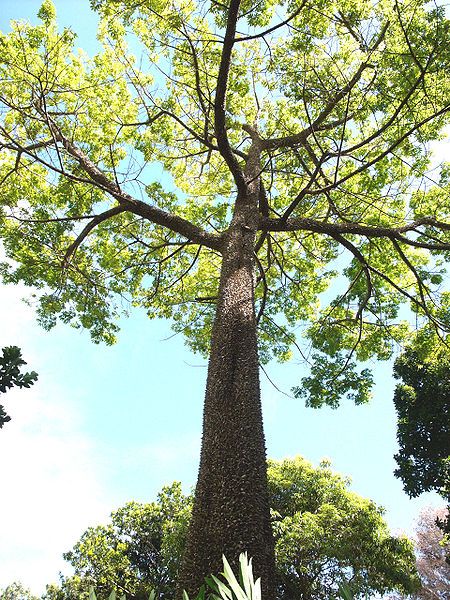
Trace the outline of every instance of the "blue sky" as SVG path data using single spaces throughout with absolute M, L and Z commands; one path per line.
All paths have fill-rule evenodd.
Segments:
M 20 301 L 31 292 L 19 286 L 0 289 L 0 345 L 20 345 L 30 368 L 39 372 L 39 381 L 31 390 L 11 391 L 3 400 L 13 419 L 0 433 L 2 534 L 0 538 L 0 588 L 17 579 L 41 594 L 46 583 L 57 581 L 58 571 L 70 571 L 61 558 L 88 526 L 102 522 L 114 508 L 129 500 L 151 501 L 163 485 L 179 479 L 188 490 L 195 483 L 200 445 L 202 407 L 207 363 L 187 350 L 180 335 L 173 337 L 169 322 L 151 321 L 138 309 L 125 321 L 115 347 L 95 346 L 87 334 L 61 325 L 47 333 L 36 324 L 33 309 Z M 263 400 L 268 456 L 276 459 L 301 454 L 315 463 L 328 456 L 336 470 L 353 478 L 352 489 L 384 506 L 389 524 L 393 529 L 410 531 L 421 506 L 442 503 L 433 493 L 412 501 L 403 493 L 401 483 L 394 477 L 395 415 L 392 403 L 393 385 L 389 363 L 376 366 L 376 389 L 371 404 L 358 408 L 345 401 L 340 409 L 306 409 L 301 402 L 279 393 L 262 374 Z M 89 0 L 56 0 L 60 24 L 71 26 L 78 34 L 79 46 L 90 49 L 95 42 L 95 20 L 89 10 Z M 0 29 L 5 32 L 10 18 L 34 18 L 40 4 L 40 0 L 0 0 Z M 274 382 L 284 391 L 299 383 L 302 372 L 300 365 L 269 365 L 268 373 Z M 438 151 L 448 153 L 445 144 Z

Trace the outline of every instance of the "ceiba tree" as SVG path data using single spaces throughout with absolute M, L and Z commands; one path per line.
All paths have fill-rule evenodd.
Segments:
M 450 296 L 442 289 L 443 261 L 450 248 L 447 187 L 450 169 L 430 166 L 429 142 L 440 137 L 450 115 L 449 25 L 443 8 L 421 1 L 297 1 L 91 0 L 101 16 L 99 37 L 104 49 L 92 58 L 74 49 L 74 35 L 69 29 L 58 34 L 53 4 L 45 0 L 39 14 L 42 24 L 13 23 L 11 33 L 1 36 L 1 161 L 2 235 L 9 262 L 1 269 L 6 282 L 22 281 L 36 287 L 39 318 L 49 328 L 59 319 L 90 330 L 95 340 L 113 341 L 116 316 L 131 304 L 146 308 L 150 317 L 170 317 L 194 349 L 209 355 L 201 459 L 190 532 L 179 585 L 194 593 L 206 574 L 218 571 L 222 552 L 232 561 L 243 549 L 253 555 L 265 598 L 274 598 L 274 557 L 265 466 L 265 444 L 260 403 L 259 364 L 272 356 L 285 360 L 295 344 L 311 364 L 311 376 L 304 379 L 296 392 L 314 406 L 337 403 L 344 394 L 365 402 L 372 382 L 369 370 L 356 365 L 372 357 L 384 359 L 412 332 L 403 305 L 409 306 L 419 324 L 425 319 L 438 331 L 446 332 Z

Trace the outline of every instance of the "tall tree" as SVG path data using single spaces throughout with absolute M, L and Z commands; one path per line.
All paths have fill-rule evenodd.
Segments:
M 278 599 L 329 600 L 340 597 L 338 590 L 340 584 L 347 582 L 355 600 L 367 598 L 393 590 L 406 593 L 414 593 L 420 584 L 415 567 L 413 543 L 404 536 L 392 536 L 383 517 L 383 509 L 371 501 L 348 489 L 350 481 L 333 471 L 325 460 L 317 469 L 301 457 L 279 461 L 269 461 L 268 477 L 276 547 Z
M 265 597 L 274 598 L 274 544 L 270 524 L 259 381 L 259 361 L 289 357 L 300 325 L 312 371 L 295 392 L 314 406 L 327 403 L 335 407 L 344 394 L 359 402 L 367 401 L 372 380 L 368 368 L 357 369 L 356 361 L 390 357 L 393 345 L 409 338 L 410 327 L 398 317 L 401 304 L 409 304 L 418 322 L 428 319 L 437 330 L 447 331 L 450 297 L 442 289 L 442 258 L 450 249 L 447 185 L 450 173 L 447 166 L 427 174 L 430 163 L 428 142 L 439 137 L 450 116 L 449 24 L 444 9 L 420 0 L 341 1 L 159 0 L 91 0 L 101 16 L 100 37 L 104 50 L 91 59 L 73 49 L 75 36 L 69 29 L 58 34 L 53 4 L 45 0 L 39 13 L 42 23 L 36 27 L 20 21 L 0 41 L 1 164 L 2 234 L 9 262 L 2 270 L 5 282 L 23 281 L 38 288 L 40 321 L 48 328 L 60 319 L 91 331 L 94 340 L 113 341 L 116 317 L 128 304 L 146 307 L 150 317 L 170 317 L 194 349 L 209 355 L 201 456 L 193 514 L 180 584 L 194 592 L 206 574 L 220 569 L 222 551 L 233 561 L 243 549 L 253 556 Z M 128 40 L 142 55 L 136 60 L 129 51 Z M 337 279 L 336 295 L 322 293 Z M 157 164 L 165 170 L 162 176 L 146 166 Z M 322 310 L 318 302 L 332 299 Z
M 316 468 L 301 457 L 280 461 L 268 461 L 268 474 L 272 522 L 276 541 L 277 599 L 328 600 L 337 597 L 338 584 L 348 580 L 355 600 L 387 591 L 413 592 L 419 587 L 412 541 L 405 538 L 392 536 L 382 516 L 383 511 L 373 503 L 348 489 L 349 481 L 331 470 L 327 462 Z M 89 528 L 81 537 L 72 550 L 64 555 L 74 569 L 74 575 L 62 578 L 60 587 L 48 586 L 45 600 L 86 600 L 89 595 L 89 587 L 93 586 L 101 597 L 107 597 L 112 589 L 132 600 L 146 600 L 151 589 L 156 590 L 158 598 L 171 600 L 174 596 L 176 581 L 192 505 L 192 497 L 183 495 L 179 483 L 163 489 L 156 502 L 145 504 L 131 502 L 111 514 L 111 520 L 108 524 Z

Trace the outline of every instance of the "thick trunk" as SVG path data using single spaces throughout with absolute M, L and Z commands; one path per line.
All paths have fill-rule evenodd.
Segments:
M 216 318 L 213 330 L 204 411 L 203 436 L 200 466 L 191 525 L 180 577 L 180 588 L 194 595 L 204 581 L 204 576 L 222 571 L 222 553 L 235 567 L 240 553 L 246 551 L 254 560 L 255 573 L 262 578 L 263 599 L 270 600 L 274 599 L 274 547 L 270 521 L 266 468 L 266 457 L 261 408 L 256 326 L 254 304 L 254 271 L 253 252 L 255 232 L 249 207 L 244 205 L 242 211 L 238 211 L 228 232 L 223 251 L 223 259 Z

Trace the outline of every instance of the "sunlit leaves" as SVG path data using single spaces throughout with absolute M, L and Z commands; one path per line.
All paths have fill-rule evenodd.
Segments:
M 99 40 L 102 50 L 92 58 L 75 49 L 75 33 L 68 29 L 58 32 L 53 4 L 46 0 L 39 12 L 41 24 L 13 23 L 11 33 L 0 36 L 1 116 L 0 180 L 2 189 L 2 234 L 10 265 L 2 267 L 7 282 L 23 281 L 42 289 L 40 319 L 49 328 L 59 317 L 77 327 L 88 327 L 96 340 L 114 341 L 115 319 L 133 305 L 144 307 L 150 317 L 169 317 L 191 347 L 207 355 L 221 262 L 219 253 L 147 220 L 125 212 L 97 225 L 74 251 L 66 253 L 92 217 L 113 207 L 117 197 L 85 171 L 77 155 L 66 150 L 68 139 L 116 189 L 182 218 L 210 233 L 222 234 L 230 226 L 236 199 L 235 179 L 218 148 L 215 99 L 227 11 L 226 3 L 185 0 L 92 0 L 91 6 L 100 13 Z M 254 130 L 262 141 L 260 218 L 311 219 L 318 223 L 400 229 L 415 219 L 448 219 L 449 168 L 435 166 L 428 143 L 443 136 L 450 107 L 449 25 L 443 9 L 415 2 L 285 1 L 265 0 L 261 2 L 241 2 L 224 102 L 226 133 L 239 169 L 244 167 Z M 368 397 L 369 379 L 352 362 L 389 358 L 395 347 L 409 337 L 410 323 L 421 325 L 426 317 L 443 330 L 450 322 L 444 266 L 448 253 L 413 246 L 450 242 L 449 230 L 427 222 L 399 239 L 394 236 L 333 235 L 312 229 L 258 232 L 255 262 L 255 303 L 259 325 L 261 361 L 288 359 L 296 346 L 312 365 L 318 383 L 305 385 L 316 394 L 332 383 L 326 369 L 335 374 L 336 389 L 328 399 L 335 406 L 349 367 L 347 391 L 359 402 Z
M 366 594 L 381 593 L 394 589 L 406 591 L 412 591 L 417 588 L 418 580 L 415 570 L 413 549 L 410 541 L 403 537 L 398 538 L 391 536 L 383 518 L 383 510 L 370 501 L 348 489 L 350 481 L 331 470 L 329 462 L 325 461 L 317 469 L 301 457 L 280 461 L 269 461 L 268 475 L 276 545 L 276 551 L 280 585 L 285 595 L 295 597 L 301 593 L 308 597 L 326 600 L 334 597 L 340 582 L 350 580 L 354 598 L 364 598 Z
M 390 590 L 411 591 L 418 587 L 412 543 L 405 538 L 392 536 L 383 518 L 383 511 L 372 502 L 349 490 L 349 480 L 332 471 L 329 462 L 324 461 L 316 468 L 302 457 L 281 461 L 268 461 L 268 475 L 273 527 L 276 541 L 277 574 L 280 587 L 280 599 L 288 593 L 294 598 L 307 593 L 315 598 L 329 600 L 341 581 L 352 577 L 352 589 L 357 599 L 372 591 L 385 592 Z M 192 497 L 183 495 L 179 483 L 163 489 L 155 502 L 144 504 L 131 501 L 113 512 L 107 524 L 89 528 L 65 557 L 74 568 L 75 576 L 63 577 L 59 591 L 48 586 L 46 600 L 68 600 L 73 597 L 82 598 L 92 584 L 100 596 L 107 597 L 112 588 L 121 592 L 125 587 L 130 595 L 148 597 L 149 589 L 155 589 L 161 598 L 173 598 L 176 577 L 191 512 Z
M 313 354 L 313 365 L 311 369 L 311 375 L 302 379 L 301 386 L 295 387 L 293 391 L 295 396 L 306 400 L 306 404 L 315 408 L 327 405 L 337 408 L 341 399 L 346 397 L 358 404 L 366 403 L 370 398 L 370 391 L 373 384 L 373 376 L 368 368 L 357 370 L 355 362 L 350 360 L 343 352 L 335 352 L 331 359 L 326 355 Z

